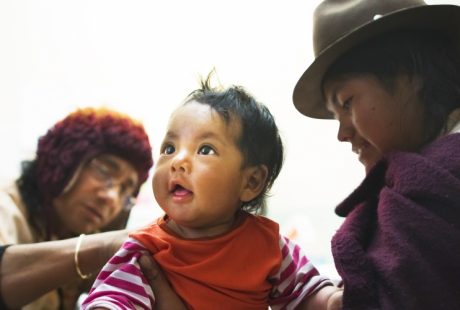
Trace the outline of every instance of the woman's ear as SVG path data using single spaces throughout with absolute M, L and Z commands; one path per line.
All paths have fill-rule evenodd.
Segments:
M 268 168 L 264 165 L 260 165 L 258 166 L 246 167 L 244 172 L 245 176 L 244 181 L 242 185 L 242 190 L 240 196 L 240 201 L 246 202 L 251 200 L 258 196 L 265 187 L 268 175 Z

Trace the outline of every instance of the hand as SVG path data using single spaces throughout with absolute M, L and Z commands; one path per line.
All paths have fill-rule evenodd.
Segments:
M 330 286 L 325 286 L 303 300 L 296 309 L 309 310 L 337 310 L 341 309 L 342 305 L 342 295 L 343 289 L 339 288 L 335 286 L 329 285 Z
M 96 234 L 90 235 L 86 235 L 82 245 L 91 245 L 91 243 L 97 244 L 100 249 L 99 257 L 100 267 L 101 267 L 119 250 L 123 243 L 128 237 L 128 230 L 116 230 L 118 231 L 113 231 Z
M 340 289 L 332 294 L 329 298 L 327 304 L 327 310 L 338 310 L 342 308 L 343 289 Z
M 180 298 L 175 292 L 169 283 L 167 279 L 158 265 L 154 260 L 150 254 L 144 254 L 140 257 L 139 262 L 142 272 L 146 278 L 150 285 L 154 294 L 156 304 L 155 309 L 161 310 L 165 309 L 172 310 L 186 310 L 187 308 Z

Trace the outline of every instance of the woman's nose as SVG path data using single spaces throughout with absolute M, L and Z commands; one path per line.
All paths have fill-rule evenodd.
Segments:
M 354 129 L 350 121 L 346 119 L 340 119 L 339 122 L 339 127 L 337 135 L 337 139 L 341 142 L 350 142 L 354 132 Z
M 100 189 L 98 194 L 99 198 L 104 200 L 105 204 L 105 205 L 116 206 L 114 207 L 121 206 L 123 202 L 122 196 L 120 193 L 119 186 L 115 185 L 105 185 Z

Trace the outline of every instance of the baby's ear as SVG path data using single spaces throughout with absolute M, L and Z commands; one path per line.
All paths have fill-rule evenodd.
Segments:
M 265 187 L 268 175 L 268 168 L 264 165 L 260 165 L 258 166 L 246 167 L 244 172 L 245 176 L 244 182 L 242 188 L 240 199 L 241 201 L 246 202 L 251 200 L 258 196 Z

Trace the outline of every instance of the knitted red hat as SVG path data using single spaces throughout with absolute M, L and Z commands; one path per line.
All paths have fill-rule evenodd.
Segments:
M 36 155 L 37 169 L 37 184 L 40 192 L 43 196 L 45 204 L 49 203 L 55 198 L 60 195 L 67 184 L 71 179 L 76 170 L 82 162 L 102 153 L 107 153 L 121 157 L 131 163 L 136 169 L 139 180 L 139 186 L 134 194 L 138 193 L 140 185 L 146 181 L 149 171 L 153 164 L 151 145 L 148 137 L 142 125 L 128 116 L 105 108 L 85 108 L 73 112 L 50 128 L 46 134 L 39 139 Z

